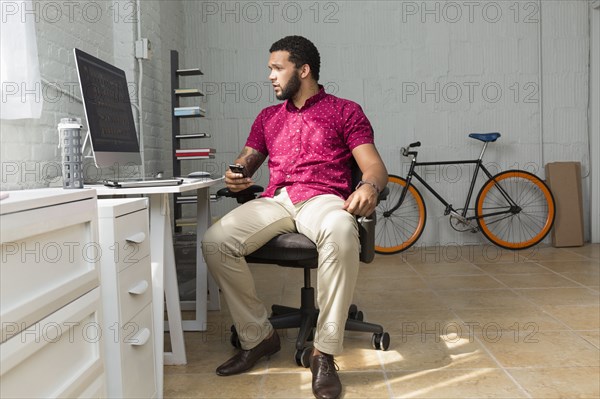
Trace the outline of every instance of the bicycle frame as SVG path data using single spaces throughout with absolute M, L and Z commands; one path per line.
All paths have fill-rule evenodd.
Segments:
M 409 151 L 408 154 L 413 156 L 409 170 L 406 179 L 407 183 L 402 192 L 398 203 L 391 209 L 383 214 L 388 217 L 401 206 L 406 196 L 413 177 L 414 177 L 431 193 L 445 206 L 445 215 L 452 214 L 466 221 L 470 221 L 479 217 L 485 217 L 518 212 L 519 208 L 502 187 L 498 185 L 499 190 L 503 196 L 511 205 L 511 209 L 477 216 L 477 215 L 469 217 L 466 216 L 475 186 L 476 181 L 480 168 L 490 180 L 494 177 L 483 164 L 482 159 L 489 142 L 485 142 L 479 158 L 474 160 L 449 161 L 427 162 L 417 162 L 417 151 Z M 471 181 L 465 204 L 461 213 L 458 213 L 454 207 L 447 201 L 416 172 L 415 168 L 421 166 L 461 165 L 464 164 L 472 164 L 476 165 Z

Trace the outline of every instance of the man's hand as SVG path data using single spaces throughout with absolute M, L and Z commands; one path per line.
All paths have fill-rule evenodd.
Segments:
M 351 194 L 345 202 L 343 208 L 353 215 L 360 216 L 369 216 L 374 212 L 377 205 L 378 197 L 378 192 L 371 184 L 364 184 Z
M 225 182 L 228 189 L 233 192 L 238 192 L 243 190 L 253 185 L 254 183 L 252 179 L 245 177 L 240 173 L 233 173 L 231 170 L 227 169 L 225 173 Z

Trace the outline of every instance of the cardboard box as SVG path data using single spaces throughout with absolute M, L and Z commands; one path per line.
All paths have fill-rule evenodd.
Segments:
M 552 243 L 553 247 L 563 247 L 582 246 L 584 242 L 583 207 L 581 177 L 581 166 L 580 162 L 553 162 L 545 165 L 546 182 L 553 194 L 556 206 L 556 216 L 553 229 L 551 233 Z

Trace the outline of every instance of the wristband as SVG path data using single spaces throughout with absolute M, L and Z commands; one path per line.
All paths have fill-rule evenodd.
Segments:
M 377 185 L 374 183 L 367 181 L 360 180 L 355 189 L 356 190 L 358 190 L 361 186 L 366 184 L 372 186 L 376 191 L 379 196 L 380 192 L 380 191 Z

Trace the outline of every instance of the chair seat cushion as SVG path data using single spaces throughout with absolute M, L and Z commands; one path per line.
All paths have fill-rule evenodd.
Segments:
M 254 263 L 270 263 L 290 267 L 317 267 L 318 253 L 315 244 L 304 235 L 297 233 L 286 233 L 275 237 L 260 248 L 254 252 L 246 256 L 246 261 Z

